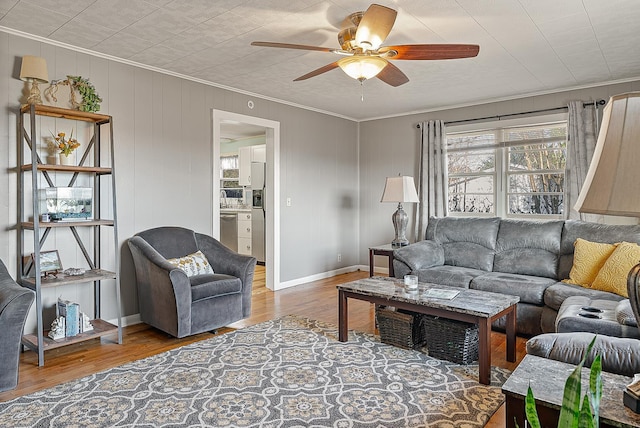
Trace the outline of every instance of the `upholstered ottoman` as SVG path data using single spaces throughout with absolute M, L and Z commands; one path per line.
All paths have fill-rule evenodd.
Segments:
M 571 296 L 564 301 L 559 310 L 555 325 L 557 333 L 582 332 L 587 332 L 616 337 L 640 338 L 640 333 L 628 299 L 618 301 L 595 299 L 583 296 Z

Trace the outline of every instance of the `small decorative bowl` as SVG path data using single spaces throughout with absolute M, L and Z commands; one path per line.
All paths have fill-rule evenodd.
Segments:
M 86 269 L 80 268 L 69 268 L 65 270 L 64 269 L 63 273 L 68 276 L 78 276 L 83 275 L 86 271 Z

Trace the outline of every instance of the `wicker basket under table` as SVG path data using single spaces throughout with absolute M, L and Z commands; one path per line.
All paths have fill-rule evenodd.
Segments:
M 424 315 L 407 311 L 398 312 L 392 308 L 378 306 L 375 311 L 377 324 L 381 342 L 406 349 L 416 349 L 422 347 L 425 342 L 423 323 Z
M 478 325 L 455 320 L 424 315 L 422 321 L 426 341 L 426 345 L 429 355 L 435 358 L 442 359 L 461 364 L 470 364 L 478 360 L 479 334 L 478 329 Z
M 429 355 L 435 358 L 449 361 L 459 364 L 470 364 L 478 360 L 479 337 L 478 325 L 444 318 L 425 315 L 408 311 L 397 311 L 393 308 L 385 307 L 376 307 L 376 320 L 381 342 L 406 349 L 416 349 L 428 352 Z

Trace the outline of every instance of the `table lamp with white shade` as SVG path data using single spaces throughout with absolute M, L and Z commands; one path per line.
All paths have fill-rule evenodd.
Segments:
M 612 96 L 604 109 L 602 122 L 593 157 L 584 183 L 574 208 L 580 212 L 620 216 L 640 217 L 640 146 L 640 91 Z M 640 320 L 640 294 L 638 289 L 640 285 L 640 262 L 630 270 L 627 280 L 627 287 L 629 295 L 636 318 Z
M 392 242 L 392 247 L 400 247 L 409 245 L 409 241 L 406 237 L 406 230 L 408 222 L 408 217 L 406 213 L 403 209 L 402 203 L 419 202 L 419 200 L 414 182 L 413 177 L 400 175 L 395 177 L 387 177 L 384 190 L 382 197 L 381 202 L 394 202 L 398 203 L 398 208 L 392 216 L 392 221 L 394 225 L 395 233 L 395 238 Z
M 27 104 L 42 104 L 41 94 L 38 85 L 40 83 L 48 83 L 48 76 L 46 60 L 44 58 L 28 55 L 24 55 L 22 59 L 20 74 L 20 79 L 24 81 L 31 82 L 30 94 L 27 100 Z

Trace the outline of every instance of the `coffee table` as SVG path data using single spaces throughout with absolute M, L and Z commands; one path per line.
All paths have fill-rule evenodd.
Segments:
M 515 420 L 520 427 L 524 427 L 524 402 L 529 384 L 532 389 L 538 413 L 542 426 L 557 426 L 565 382 L 575 367 L 575 365 L 527 354 L 522 361 L 503 385 L 502 390 L 506 397 L 506 427 L 515 427 Z M 640 427 L 640 416 L 623 405 L 623 393 L 625 386 L 631 382 L 632 378 L 602 371 L 603 391 L 600 406 L 600 427 Z M 582 391 L 583 395 L 588 387 L 589 381 L 589 369 L 583 367 L 582 378 Z
M 491 322 L 506 315 L 507 360 L 515 363 L 516 327 L 516 306 L 520 297 L 501 294 L 426 283 L 419 283 L 417 291 L 406 292 L 402 281 L 394 278 L 380 277 L 372 277 L 343 284 L 337 286 L 339 293 L 339 340 L 345 343 L 348 339 L 348 298 L 363 300 L 376 304 L 385 305 L 420 313 L 477 324 L 479 328 L 479 382 L 486 385 L 490 384 L 491 354 Z M 428 289 L 443 289 L 460 291 L 454 299 L 442 299 L 423 296 Z

